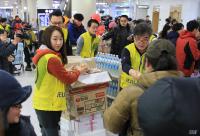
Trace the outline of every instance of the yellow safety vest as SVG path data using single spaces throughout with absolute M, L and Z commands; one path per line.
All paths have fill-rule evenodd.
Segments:
M 53 57 L 59 59 L 61 62 L 61 59 L 57 56 L 53 54 L 47 54 L 43 56 L 42 56 L 38 62 L 37 69 L 37 74 L 34 91 L 33 96 L 33 105 L 34 109 L 48 111 L 61 111 L 66 110 L 66 88 L 64 83 L 59 80 L 54 76 L 49 73 L 47 68 L 48 60 Z
M 35 33 L 31 30 L 29 30 L 25 33 L 28 34 L 29 37 L 30 35 L 29 39 L 25 39 L 24 42 L 25 40 L 26 45 L 30 45 L 31 43 L 36 42 L 36 37 Z
M 64 28 L 62 28 L 62 31 L 64 35 L 64 41 L 66 42 L 68 35 L 68 29 Z M 45 30 L 47 28 L 45 27 L 43 30 Z
M 82 34 L 81 37 L 83 38 L 84 42 L 83 48 L 82 49 L 80 55 L 82 58 L 89 58 L 94 57 L 95 53 L 94 55 L 96 49 L 97 49 L 100 42 L 100 38 L 96 37 L 97 38 L 92 38 L 92 37 L 89 32 L 86 32 Z
M 6 24 L 6 25 L 5 29 L 2 25 L 0 25 L 0 29 L 6 30 L 9 34 L 10 32 L 10 25 Z
M 66 42 L 68 35 L 68 30 L 64 28 L 62 28 L 62 29 L 64 36 L 64 41 Z
M 145 64 L 144 60 L 145 56 L 143 53 L 142 57 L 137 50 L 134 43 L 132 43 L 125 47 L 130 52 L 131 66 L 132 69 L 140 71 L 142 74 L 144 70 L 144 62 Z M 137 80 L 133 80 L 133 77 L 132 77 L 124 72 L 122 70 L 121 79 L 120 86 L 121 88 L 125 88 L 126 87 L 134 84 L 137 83 Z
M 149 43 L 150 43 L 155 40 L 158 39 L 152 34 L 149 39 Z

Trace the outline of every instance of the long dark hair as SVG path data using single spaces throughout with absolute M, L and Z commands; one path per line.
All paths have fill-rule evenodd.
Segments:
M 0 115 L 2 119 L 0 121 L 1 121 L 0 124 L 4 126 L 0 126 L 3 127 L 4 130 L 8 129 L 9 125 L 7 117 L 10 107 L 7 107 L 0 110 Z
M 66 48 L 64 40 L 64 36 L 63 32 L 61 28 L 56 26 L 51 26 L 47 27 L 42 35 L 42 44 L 46 45 L 49 49 L 53 50 L 51 43 L 51 37 L 53 32 L 57 30 L 62 35 L 63 39 L 63 45 L 59 51 L 60 54 L 61 52 L 61 56 L 62 62 L 63 64 L 67 64 L 67 57 Z

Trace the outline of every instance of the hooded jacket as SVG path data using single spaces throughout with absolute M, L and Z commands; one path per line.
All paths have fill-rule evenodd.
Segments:
M 198 50 L 196 37 L 195 36 L 194 34 L 186 30 L 185 29 L 182 33 L 181 31 L 179 38 L 177 39 L 176 48 L 176 56 L 178 67 L 178 69 L 182 71 L 185 75 L 185 76 L 189 76 L 194 72 L 195 60 L 196 62 L 199 58 L 200 60 L 200 51 Z M 188 62 L 192 65 L 189 68 L 185 66 L 187 61 Z M 188 46 L 189 44 L 189 48 Z M 192 53 L 192 57 L 191 55 Z
M 122 132 L 123 129 L 127 122 L 127 121 L 131 121 L 128 129 L 128 136 L 141 136 L 143 135 L 141 129 L 140 129 L 138 121 L 137 104 L 139 96 L 141 96 L 145 90 L 142 89 L 144 88 L 146 89 L 148 88 L 152 85 L 159 79 L 166 77 L 177 77 L 182 76 L 182 72 L 174 71 L 158 71 L 156 72 L 148 73 L 141 76 L 140 80 L 139 80 L 142 87 L 142 88 L 137 86 L 131 86 L 124 89 L 119 93 L 114 101 L 111 106 L 104 113 L 104 122 L 105 128 L 114 133 L 118 133 Z

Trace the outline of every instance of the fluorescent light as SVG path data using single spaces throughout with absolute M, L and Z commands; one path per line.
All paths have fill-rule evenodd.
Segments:
M 13 7 L 11 6 L 9 7 L 0 7 L 0 9 L 13 9 Z
M 107 5 L 107 3 L 101 2 L 95 4 L 99 5 Z
M 136 7 L 144 9 L 148 9 L 150 7 L 147 5 L 139 5 Z

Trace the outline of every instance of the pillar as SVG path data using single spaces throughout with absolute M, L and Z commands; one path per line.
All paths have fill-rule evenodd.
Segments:
M 17 15 L 18 15 L 18 6 L 15 4 L 13 4 L 13 9 L 11 15 L 13 18 Z
M 24 20 L 23 7 L 23 1 L 22 0 L 18 0 L 17 11 L 18 11 L 17 14 L 22 20 Z
M 37 23 L 37 1 L 35 0 L 27 0 L 27 4 L 28 18 L 29 23 L 32 24 L 33 27 L 36 27 Z

